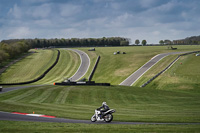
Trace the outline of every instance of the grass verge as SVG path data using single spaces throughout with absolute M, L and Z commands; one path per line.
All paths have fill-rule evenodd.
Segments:
M 181 90 L 185 90 L 185 89 L 189 90 L 191 89 L 200 88 L 200 71 L 199 67 L 200 65 L 200 57 L 193 54 L 191 55 L 182 56 L 170 69 L 169 69 L 164 73 L 162 74 L 151 83 L 148 86 L 148 87 L 160 89 L 172 89 L 177 90 L 177 89 Z
M 28 133 L 36 132 L 51 133 L 60 132 L 58 133 L 67 132 L 93 132 L 97 133 L 104 132 L 114 133 L 129 132 L 135 132 L 139 133 L 150 132 L 154 133 L 158 132 L 171 133 L 186 133 L 191 132 L 196 133 L 200 131 L 200 129 L 199 125 L 151 125 L 119 125 L 101 124 L 103 125 L 95 124 L 80 124 L 60 123 L 51 123 L 31 122 L 25 122 L 7 121 L 0 121 L 0 132 L 4 133 L 11 132 L 15 132 L 25 133 L 30 132 Z

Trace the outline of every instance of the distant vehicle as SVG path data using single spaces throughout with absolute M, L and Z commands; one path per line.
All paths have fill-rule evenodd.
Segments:
M 92 48 L 87 51 L 95 51 L 95 48 Z

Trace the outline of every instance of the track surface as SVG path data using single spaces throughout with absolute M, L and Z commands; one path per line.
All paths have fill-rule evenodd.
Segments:
M 76 81 L 82 78 L 88 70 L 88 69 L 90 65 L 90 59 L 88 55 L 84 52 L 79 50 L 73 49 L 66 49 L 69 50 L 76 52 L 80 57 L 81 61 L 81 63 L 77 72 L 71 77 L 70 78 L 71 81 Z
M 42 85 L 31 85 L 27 86 L 17 86 L 13 87 L 3 88 L 2 92 L 1 90 L 0 93 L 1 94 L 2 93 L 6 93 L 7 92 L 16 90 L 26 88 L 40 86 L 44 86 Z
M 13 114 L 5 112 L 0 112 L 0 120 L 18 121 L 24 121 L 41 122 L 50 122 L 67 123 L 76 123 L 93 124 L 130 124 L 139 125 L 144 124 L 161 125 L 199 125 L 200 123 L 156 123 L 140 122 L 117 122 L 115 121 L 110 123 L 100 122 L 96 122 L 94 123 L 89 120 L 76 120 L 60 118 L 51 118 L 41 117 L 29 116 L 17 114 Z
M 118 85 L 131 86 L 140 78 L 140 77 L 152 67 L 162 59 L 167 56 L 170 55 L 179 54 L 188 53 L 186 52 L 174 52 L 170 53 L 165 53 L 154 56 L 152 59 L 145 64 L 132 74 L 126 79 L 122 82 Z

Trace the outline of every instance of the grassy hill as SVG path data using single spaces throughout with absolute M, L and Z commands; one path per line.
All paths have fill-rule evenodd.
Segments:
M 0 75 L 0 82 L 3 83 L 13 83 L 29 81 L 34 79 L 38 77 L 43 73 L 55 62 L 57 54 L 57 51 L 55 50 L 37 50 L 36 53 L 34 53 L 16 63 L 9 67 L 5 72 Z
M 57 50 L 36 50 L 36 53 L 34 53 L 18 62 L 8 68 L 5 72 L 1 74 L 0 78 L 0 82 L 3 83 L 13 83 L 29 81 L 35 79 L 41 75 L 45 71 L 55 62 L 57 55 Z M 64 78 L 68 78 L 72 76 L 77 70 L 80 64 L 80 59 L 78 55 L 74 52 L 65 50 L 60 50 L 60 58 L 58 64 L 41 80 L 33 84 L 52 84 L 55 82 L 59 82 L 64 80 Z
M 102 47 L 96 48 L 96 51 L 88 51 L 89 48 L 81 48 L 79 49 L 85 51 L 90 57 L 91 63 L 89 70 L 84 77 L 88 78 L 93 68 L 97 58 L 100 54 L 101 58 L 99 64 L 93 78 L 94 81 L 99 82 L 107 82 L 113 85 L 118 85 L 124 80 L 131 74 L 139 68 L 154 56 L 160 53 L 171 52 L 175 52 L 171 50 L 168 50 L 166 46 L 152 46 L 144 47 Z M 22 82 L 34 79 L 43 73 L 56 59 L 57 51 L 53 50 L 38 50 L 37 52 L 31 55 L 10 67 L 7 71 L 0 76 L 0 82 L 3 83 Z M 60 59 L 57 65 L 47 74 L 45 78 L 34 84 L 51 84 L 54 82 L 60 82 L 65 78 L 69 78 L 75 73 L 78 68 L 80 64 L 80 60 L 77 54 L 73 52 L 61 49 L 61 54 Z M 200 46 L 176 46 L 179 48 L 175 51 L 189 51 L 196 50 L 200 49 Z M 128 54 L 122 54 L 114 55 L 113 53 L 117 51 L 125 52 Z M 166 66 L 169 60 L 173 59 L 173 56 L 171 59 L 167 60 L 163 66 L 164 67 Z M 155 70 L 160 70 L 160 68 L 159 68 Z
M 130 75 L 143 65 L 149 60 L 156 55 L 161 53 L 174 52 L 176 51 L 170 50 L 166 47 L 168 46 L 153 46 L 143 47 L 137 46 L 139 47 L 98 47 L 97 46 L 96 51 L 88 51 L 89 48 L 80 48 L 80 50 L 82 50 L 86 52 L 89 56 L 91 58 L 91 62 L 94 62 L 99 54 L 101 57 L 100 62 L 94 75 L 93 80 L 97 82 L 108 82 L 114 85 L 118 85 Z M 178 48 L 177 52 L 184 51 L 189 51 L 200 50 L 200 46 L 175 46 Z M 125 52 L 128 54 L 122 54 L 116 55 L 112 54 L 117 51 Z M 173 59 L 169 59 L 165 64 L 163 67 L 167 66 L 169 61 Z M 160 67 L 159 69 L 156 70 L 160 70 Z M 90 69 L 91 71 L 91 66 Z

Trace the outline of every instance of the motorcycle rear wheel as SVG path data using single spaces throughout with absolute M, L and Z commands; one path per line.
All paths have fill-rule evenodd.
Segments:
M 104 117 L 105 122 L 109 122 L 108 123 L 112 121 L 113 119 L 113 115 L 112 114 L 108 114 L 104 116 Z

